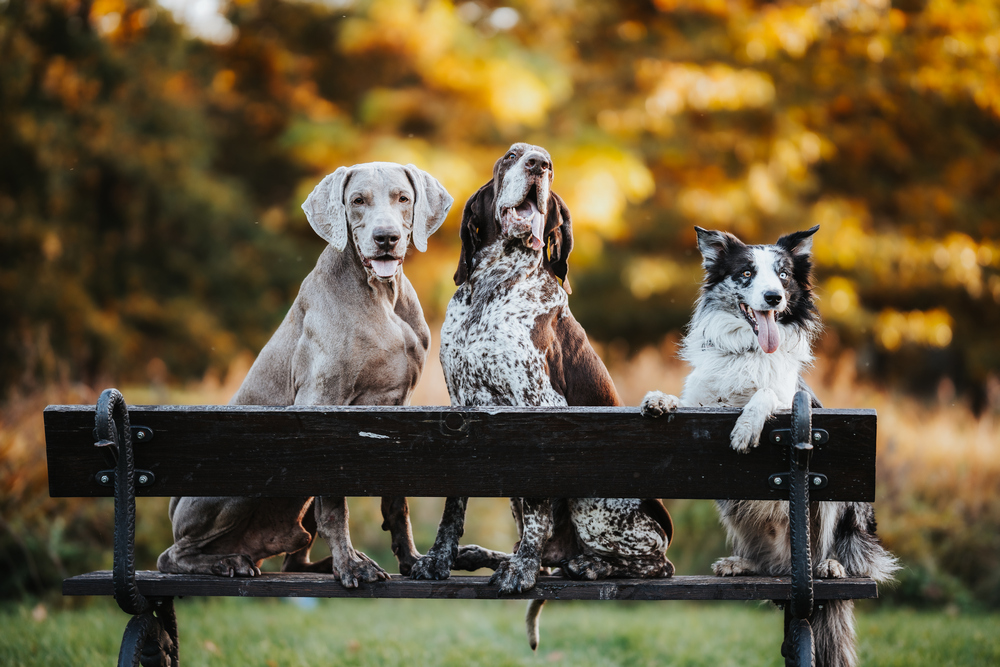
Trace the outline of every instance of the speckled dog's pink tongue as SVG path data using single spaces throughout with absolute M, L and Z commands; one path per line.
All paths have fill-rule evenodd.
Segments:
M 543 244 L 542 240 L 544 224 L 544 218 L 534 202 L 530 199 L 526 199 L 522 204 L 517 207 L 516 211 L 518 215 L 522 220 L 530 215 L 531 236 L 525 242 L 528 247 L 534 250 L 538 250 L 542 248 Z
M 753 312 L 757 320 L 758 326 L 758 340 L 761 347 L 768 354 L 775 352 L 780 345 L 781 335 L 775 319 L 775 311 L 771 310 L 765 311 L 754 310 Z

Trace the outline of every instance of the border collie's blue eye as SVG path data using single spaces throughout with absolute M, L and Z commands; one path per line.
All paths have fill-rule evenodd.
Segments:
M 505 159 L 509 160 L 514 158 L 515 157 L 515 153 L 513 152 L 509 152 L 505 157 Z
M 783 271 L 779 274 L 779 278 L 783 280 L 787 279 L 788 277 L 788 273 L 784 271 Z

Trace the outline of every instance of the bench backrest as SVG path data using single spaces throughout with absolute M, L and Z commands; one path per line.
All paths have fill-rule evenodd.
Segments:
M 745 455 L 731 451 L 727 439 L 740 411 L 732 409 L 686 408 L 667 418 L 644 419 L 635 408 L 267 407 L 259 406 L 130 406 L 129 411 L 133 435 L 145 428 L 143 437 L 133 437 L 136 471 L 153 473 L 135 488 L 138 496 L 207 495 L 274 496 L 323 495 L 352 496 L 503 496 L 785 499 L 788 493 L 767 483 L 772 475 L 789 471 L 787 440 L 772 444 L 771 431 L 789 428 L 789 413 L 779 414 L 764 430 L 760 447 Z M 872 410 L 815 409 L 812 428 L 828 432 L 828 440 L 816 447 L 809 470 L 826 475 L 827 486 L 811 490 L 811 500 L 874 501 L 876 413 Z M 93 406 L 49 406 L 44 412 L 50 492 L 53 497 L 113 496 L 113 485 L 99 482 L 100 472 L 114 468 L 109 447 L 95 447 Z

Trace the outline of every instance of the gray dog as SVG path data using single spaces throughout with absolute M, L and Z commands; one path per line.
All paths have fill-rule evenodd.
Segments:
M 424 365 L 431 335 L 417 297 L 401 268 L 410 239 L 421 252 L 426 250 L 428 237 L 441 226 L 454 200 L 437 180 L 417 167 L 378 162 L 339 168 L 320 182 L 302 206 L 313 229 L 329 244 L 304 282 L 287 316 L 261 352 L 230 405 L 401 405 L 407 403 Z M 283 571 L 333 572 L 347 588 L 389 577 L 381 567 L 351 545 L 347 503 L 344 497 L 255 498 L 243 497 L 174 497 L 169 506 L 175 543 L 158 557 L 158 570 L 170 573 L 201 573 L 225 576 L 256 576 L 263 559 L 284 553 Z M 414 547 L 405 498 L 382 498 L 382 511 L 402 573 L 407 574 L 419 555 Z M 331 557 L 313 564 L 308 551 L 317 532 L 329 543 Z

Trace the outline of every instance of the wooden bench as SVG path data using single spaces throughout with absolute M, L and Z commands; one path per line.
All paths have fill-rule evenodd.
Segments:
M 809 623 L 815 600 L 877 598 L 876 583 L 869 579 L 813 580 L 807 520 L 808 500 L 873 501 L 875 493 L 876 413 L 872 410 L 811 410 L 805 393 L 798 394 L 793 412 L 779 415 L 766 427 L 760 446 L 746 456 L 731 451 L 727 438 L 740 411 L 731 409 L 683 409 L 668 418 L 647 419 L 635 408 L 539 408 L 144 406 L 128 408 L 117 390 L 105 390 L 95 409 L 88 406 L 49 406 L 44 413 L 50 492 L 53 497 L 115 497 L 114 570 L 86 573 L 64 580 L 63 595 L 114 595 L 122 609 L 133 616 L 124 634 L 118 665 L 136 665 L 144 650 L 143 664 L 177 664 L 177 627 L 171 599 L 178 596 L 497 599 L 498 593 L 485 576 L 454 576 L 444 581 L 414 581 L 400 577 L 347 591 L 332 575 L 269 573 L 253 578 L 227 578 L 134 570 L 135 496 L 253 496 L 509 496 L 788 499 L 791 493 L 793 571 L 790 577 L 675 576 L 669 579 L 578 581 L 543 575 L 534 589 L 511 598 L 566 600 L 772 600 L 785 607 L 785 640 L 782 650 L 788 664 L 810 664 L 812 638 Z

